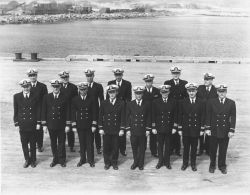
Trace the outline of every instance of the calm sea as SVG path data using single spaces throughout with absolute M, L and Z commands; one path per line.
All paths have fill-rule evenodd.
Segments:
M 180 56 L 227 57 L 250 57 L 250 18 L 234 17 L 202 17 L 175 17 L 147 18 L 104 21 L 79 21 L 70 23 L 56 24 L 47 24 L 37 25 L 33 24 L 21 25 L 4 25 L 0 26 L 0 56 L 8 56 L 15 52 L 20 51 L 24 53 L 38 52 L 40 57 L 64 57 L 70 54 L 108 54 L 133 55 L 137 54 L 142 55 L 157 55 Z

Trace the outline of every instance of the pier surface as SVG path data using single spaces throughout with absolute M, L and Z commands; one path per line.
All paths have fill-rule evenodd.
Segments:
M 137 192 L 144 193 L 162 193 L 166 192 L 185 193 L 206 193 L 215 192 L 240 193 L 249 191 L 250 177 L 250 123 L 248 122 L 250 114 L 249 87 L 250 79 L 249 75 L 250 71 L 250 63 L 198 63 L 194 62 L 188 63 L 177 63 L 183 70 L 181 78 L 191 82 L 203 84 L 203 73 L 210 72 L 216 76 L 214 83 L 224 83 L 228 85 L 228 97 L 236 101 L 237 111 L 237 124 L 235 137 L 230 140 L 227 157 L 228 170 L 228 174 L 224 175 L 217 169 L 213 175 L 208 172 L 209 162 L 208 156 L 204 155 L 197 158 L 198 171 L 193 173 L 189 167 L 186 171 L 181 171 L 182 158 L 171 155 L 172 170 L 167 170 L 164 166 L 159 170 L 154 169 L 158 161 L 151 156 L 148 148 L 146 152 L 145 163 L 145 171 L 136 170 L 131 172 L 130 167 L 133 161 L 130 140 L 127 141 L 127 149 L 128 157 L 119 157 L 119 171 L 112 170 L 104 171 L 104 164 L 102 155 L 95 154 L 96 168 L 91 168 L 86 164 L 79 168 L 75 166 L 79 160 L 79 147 L 78 138 L 76 134 L 76 153 L 70 153 L 67 147 L 67 167 L 63 168 L 58 165 L 52 169 L 48 166 L 52 160 L 49 137 L 48 134 L 45 134 L 44 141 L 45 152 L 37 153 L 38 164 L 36 168 L 21 168 L 24 162 L 19 135 L 13 124 L 13 94 L 21 91 L 21 89 L 17 82 L 26 77 L 25 71 L 29 68 L 37 68 L 39 72 L 38 76 L 38 80 L 47 84 L 49 92 L 51 89 L 48 80 L 58 78 L 58 72 L 62 70 L 70 70 L 70 81 L 74 83 L 85 81 L 84 69 L 93 67 L 96 71 L 95 80 L 100 83 L 105 87 L 108 81 L 114 77 L 111 71 L 113 68 L 120 67 L 125 70 L 124 79 L 131 81 L 133 85 L 145 85 L 142 79 L 145 73 L 151 73 L 155 75 L 154 85 L 157 86 L 172 77 L 169 70 L 173 63 L 163 62 L 141 62 L 89 61 L 76 60 L 68 61 L 61 59 L 48 59 L 38 62 L 14 62 L 7 58 L 0 58 L 1 78 L 1 171 L 1 186 L 3 194 L 12 194 L 47 193 L 64 194 L 76 191 L 82 192 L 97 193 L 133 193 Z

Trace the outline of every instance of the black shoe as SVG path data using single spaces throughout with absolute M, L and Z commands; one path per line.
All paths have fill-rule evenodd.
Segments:
M 113 167 L 114 170 L 118 170 L 118 168 L 117 164 L 114 164 Z
M 167 164 L 166 167 L 168 169 L 172 169 L 171 165 L 169 164 Z
M 181 168 L 182 171 L 185 171 L 187 169 L 188 165 L 184 165 L 184 163 Z
M 139 167 L 139 170 L 144 170 L 144 169 L 143 165 L 142 167 Z
M 196 165 L 192 165 L 192 167 L 191 165 L 192 171 L 197 171 L 197 169 Z
M 127 156 L 126 151 L 122 151 L 124 152 L 120 152 L 122 156 Z
M 72 147 L 70 147 L 70 152 L 75 152 L 74 148 Z
M 27 168 L 29 165 L 29 161 L 26 160 L 23 166 L 23 168 Z
M 59 163 L 61 164 L 61 167 L 66 167 L 66 162 Z
M 108 170 L 110 167 L 109 163 L 108 165 L 107 163 L 104 167 L 105 170 Z
M 50 165 L 50 167 L 52 167 L 56 166 L 57 162 L 53 160 Z
M 209 152 L 208 151 L 204 152 L 207 153 L 205 154 L 209 156 Z
M 176 151 L 176 153 L 174 153 L 178 156 L 182 156 L 181 155 L 180 151 Z
M 158 158 L 158 155 L 156 153 L 152 153 L 152 156 L 156 158 Z
M 162 167 L 162 163 L 158 163 L 156 166 L 156 169 L 160 169 Z
M 209 167 L 209 171 L 210 173 L 214 173 L 215 172 L 215 168 L 213 167 Z
M 90 163 L 90 167 L 93 167 L 91 168 L 95 167 L 95 163 Z
M 42 147 L 38 147 L 38 152 L 43 152 L 44 150 L 44 148 Z
M 197 154 L 197 156 L 201 156 L 203 153 L 204 152 L 200 150 Z
M 221 169 L 220 169 L 222 174 L 227 174 L 227 169 L 225 168 Z
M 136 164 L 132 164 L 131 166 L 131 170 L 135 170 L 137 166 Z
M 35 163 L 37 162 L 31 162 L 31 164 L 30 164 L 32 168 L 35 168 L 37 164 Z
M 102 154 L 102 153 L 101 149 L 97 149 L 97 154 Z
M 86 163 L 86 160 L 81 160 L 77 163 L 77 167 L 79 167 Z

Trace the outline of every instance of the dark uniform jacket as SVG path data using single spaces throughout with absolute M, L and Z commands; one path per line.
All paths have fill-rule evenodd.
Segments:
M 174 79 L 170 79 L 172 80 L 168 80 L 164 82 L 164 85 L 169 85 L 171 86 L 170 91 L 169 98 L 173 98 L 177 100 L 180 100 L 184 98 L 188 97 L 188 94 L 186 89 L 185 86 L 187 83 L 187 81 L 179 79 L 179 84 L 177 85 L 175 85 Z
M 228 132 L 233 132 L 235 131 L 236 119 L 236 106 L 234 101 L 228 98 L 226 98 L 224 104 L 220 104 L 219 98 L 216 98 L 208 100 L 207 104 L 206 115 L 206 125 L 208 130 L 211 130 L 211 135 L 216 137 L 219 138 L 224 138 L 228 136 Z
M 36 95 L 32 92 L 30 92 L 30 95 L 28 99 L 24 98 L 23 92 L 21 92 L 14 95 L 14 122 L 15 126 L 19 126 L 21 131 L 31 131 L 36 129 L 36 125 L 41 123 L 41 117 L 40 112 L 41 114 L 39 103 L 39 101 Z
M 47 86 L 44 84 L 38 81 L 37 82 L 35 87 L 31 87 L 31 92 L 33 92 L 37 97 L 38 95 L 39 103 L 42 105 L 43 96 L 47 94 L 48 94 Z
M 99 113 L 99 106 L 100 106 L 99 102 L 100 100 L 100 104 L 104 99 L 104 93 L 102 85 L 98 83 L 94 82 L 93 83 L 92 88 L 90 87 L 88 87 L 88 95 L 93 98 L 94 98 L 95 102 L 97 106 L 98 111 Z
M 174 99 L 170 99 L 168 98 L 166 103 L 164 102 L 162 98 L 157 98 L 159 99 L 154 100 L 152 106 L 152 128 L 156 128 L 157 132 L 171 134 L 173 128 L 177 128 L 177 101 Z
M 204 131 L 205 115 L 205 102 L 202 100 L 196 97 L 195 103 L 193 104 L 192 105 L 189 98 L 186 98 L 182 100 L 179 102 L 178 125 L 180 129 L 183 133 L 183 136 L 198 137 L 200 136 L 200 131 Z
M 217 98 L 218 96 L 217 91 L 214 85 L 212 85 L 210 90 L 209 93 L 206 91 L 206 86 L 204 85 L 200 85 L 197 90 L 197 97 L 203 100 L 207 101 L 208 99 Z
M 124 101 L 124 102 L 128 102 L 131 101 L 132 97 L 132 87 L 130 82 L 126 80 L 122 79 L 122 83 L 118 90 L 118 91 L 117 99 L 120 99 Z M 108 82 L 108 85 L 115 84 L 116 84 L 116 80 L 113 80 Z M 107 92 L 106 99 L 109 99 L 109 95 Z
M 144 90 L 142 99 L 145 101 L 151 102 L 149 103 L 152 104 L 153 100 L 161 97 L 161 95 L 159 89 L 155 87 L 152 87 L 152 91 L 151 93 L 146 90 L 146 89 Z
M 92 125 L 96 125 L 97 123 L 97 114 L 96 104 L 95 104 L 93 99 L 87 95 L 85 100 L 81 98 L 80 94 L 79 96 L 75 96 L 72 100 L 71 109 L 71 115 L 72 127 L 75 128 L 75 127 L 79 130 L 85 129 L 89 130 L 90 129 Z
M 49 129 L 64 130 L 65 126 L 70 126 L 70 114 L 69 109 L 70 111 L 70 106 L 68 101 L 64 94 L 60 93 L 57 99 L 55 99 L 53 93 L 48 93 L 50 94 L 45 95 L 43 99 L 42 110 L 42 116 L 41 118 L 43 126 L 48 126 Z
M 138 136 L 145 135 L 146 131 L 150 131 L 151 129 L 151 108 L 150 103 L 143 100 L 142 101 L 141 106 L 138 106 L 136 100 L 133 100 L 127 104 L 126 115 L 126 129 L 127 131 L 131 131 L 131 135 L 136 135 Z
M 120 130 L 125 130 L 125 105 L 124 101 L 120 100 L 121 99 L 116 99 L 115 104 L 111 104 L 109 98 L 101 103 L 99 115 L 99 119 L 98 124 L 100 130 L 104 130 L 104 133 L 107 134 L 114 135 L 118 135 Z

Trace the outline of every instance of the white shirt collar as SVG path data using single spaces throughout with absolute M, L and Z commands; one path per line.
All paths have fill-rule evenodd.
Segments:
M 30 95 L 30 91 L 29 93 L 25 93 L 23 92 L 24 99 L 27 95 L 28 97 L 28 99 Z
M 116 79 L 116 84 L 119 86 L 123 85 L 122 84 L 122 78 L 120 82 L 119 83 Z
M 210 85 L 208 86 L 206 86 L 206 91 L 207 89 L 208 87 L 208 91 L 210 91 L 212 86 Z
M 60 92 L 57 94 L 53 93 L 54 98 L 57 97 L 58 98 L 60 94 Z
M 162 97 L 163 102 L 165 100 L 167 103 L 168 98 L 164 98 Z
M 192 98 L 190 98 L 190 99 L 191 104 L 193 100 L 195 102 L 196 101 L 196 97 Z
M 175 86 L 178 82 L 179 84 L 179 79 L 175 80 L 174 78 L 174 80 Z
M 92 83 L 89 83 L 89 87 L 91 87 L 92 89 L 93 85 L 94 82 L 90 82 Z
M 84 95 L 80 95 L 82 100 L 85 100 L 87 96 L 88 95 L 82 96 Z
M 63 87 L 66 88 L 67 88 L 68 84 L 69 83 L 63 83 Z
M 31 83 L 32 87 L 36 87 L 37 83 L 37 80 L 35 83 Z
M 226 98 L 221 99 L 219 98 L 220 103 L 222 99 L 222 101 L 224 105 L 225 101 Z
M 142 99 L 140 100 L 136 100 L 136 103 L 140 105 L 140 107 L 142 103 Z
M 116 101 L 116 97 L 115 100 L 114 98 L 112 104 L 114 105 Z M 111 100 L 110 98 L 110 102 L 111 104 Z
M 146 88 L 149 93 L 153 93 L 152 92 L 153 87 L 149 88 Z

